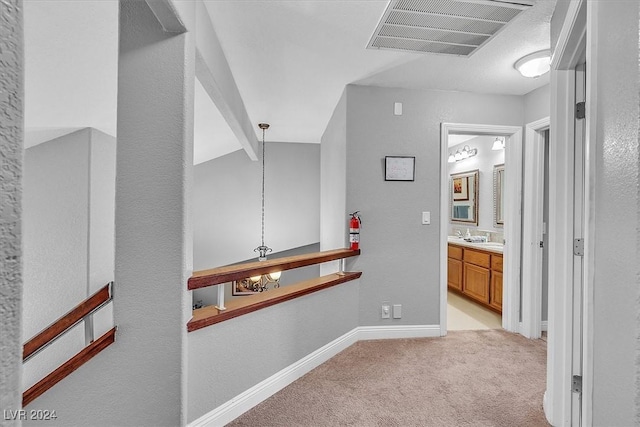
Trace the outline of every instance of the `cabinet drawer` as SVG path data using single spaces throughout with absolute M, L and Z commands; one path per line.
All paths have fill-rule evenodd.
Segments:
M 459 247 L 450 245 L 448 245 L 448 257 L 453 259 L 462 260 L 463 249 Z
M 491 258 L 491 269 L 496 271 L 503 272 L 503 256 L 496 255 L 492 255 Z
M 464 249 L 464 261 L 468 263 L 474 264 L 486 268 L 490 268 L 490 260 L 491 256 L 489 254 L 468 249 Z

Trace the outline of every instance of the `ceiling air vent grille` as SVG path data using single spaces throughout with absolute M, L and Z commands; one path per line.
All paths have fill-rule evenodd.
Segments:
M 367 47 L 371 49 L 383 49 L 464 56 L 469 56 L 486 43 L 520 13 L 534 4 L 528 0 L 511 1 L 507 0 L 391 0 Z

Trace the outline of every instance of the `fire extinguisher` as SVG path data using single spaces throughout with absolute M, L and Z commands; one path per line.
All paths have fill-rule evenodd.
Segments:
M 350 250 L 359 250 L 360 230 L 361 220 L 358 214 L 359 210 L 355 212 L 350 214 L 351 216 L 350 223 L 349 228 L 350 226 Z

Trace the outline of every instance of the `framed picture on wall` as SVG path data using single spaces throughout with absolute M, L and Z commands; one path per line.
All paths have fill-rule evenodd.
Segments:
M 415 181 L 415 157 L 411 156 L 385 156 L 385 181 Z
M 468 189 L 469 185 L 468 183 L 469 177 L 458 177 L 452 179 L 453 201 L 469 201 L 469 193 Z

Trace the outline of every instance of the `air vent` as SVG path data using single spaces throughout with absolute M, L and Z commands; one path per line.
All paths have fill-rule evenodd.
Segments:
M 534 4 L 531 0 L 391 0 L 367 47 L 371 49 L 383 49 L 407 52 L 442 54 L 461 56 L 470 56 L 486 43 L 520 13 Z

